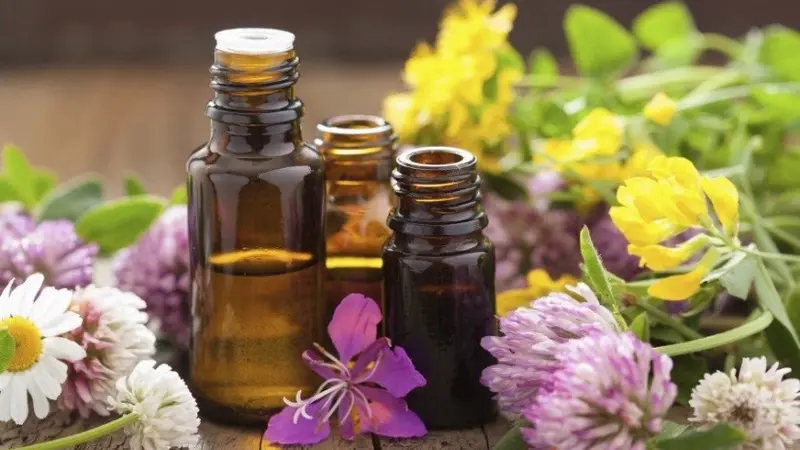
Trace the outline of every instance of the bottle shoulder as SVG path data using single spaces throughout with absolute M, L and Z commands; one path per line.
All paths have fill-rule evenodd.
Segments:
M 395 232 L 386 242 L 384 246 L 384 254 L 399 257 L 428 259 L 426 258 L 472 254 L 494 254 L 494 247 L 490 240 L 482 234 L 468 238 L 462 236 L 429 238 L 425 237 L 398 236 Z
M 317 174 L 322 175 L 324 168 L 323 158 L 314 148 L 307 144 L 303 143 L 284 153 L 275 155 L 264 155 L 253 153 L 244 154 L 229 152 L 220 152 L 211 149 L 208 144 L 198 147 L 189 157 L 187 163 L 187 170 L 190 175 L 195 175 L 217 173 L 246 173 L 250 174 L 268 172 L 295 167 L 302 168 L 298 170 L 308 174 Z

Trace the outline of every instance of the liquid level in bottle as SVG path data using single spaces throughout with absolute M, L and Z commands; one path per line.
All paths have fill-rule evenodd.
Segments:
M 211 264 L 207 267 L 199 267 L 196 279 L 202 293 L 198 299 L 195 315 L 201 317 L 201 323 L 194 333 L 192 371 L 192 384 L 203 412 L 224 420 L 243 422 L 262 420 L 283 406 L 283 397 L 293 398 L 298 390 L 312 391 L 318 383 L 318 379 L 301 361 L 300 355 L 318 340 L 312 332 L 320 319 L 319 286 L 321 264 L 309 254 L 257 249 L 214 255 L 209 258 Z
M 328 256 L 326 263 L 326 282 L 325 286 L 327 317 L 331 317 L 336 307 L 345 296 L 354 293 L 362 294 L 382 304 L 382 257 L 346 256 Z

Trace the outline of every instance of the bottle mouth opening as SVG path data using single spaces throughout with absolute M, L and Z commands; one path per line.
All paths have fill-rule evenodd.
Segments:
M 317 126 L 318 131 L 332 135 L 359 136 L 380 135 L 382 134 L 391 133 L 392 129 L 391 125 L 381 117 L 368 115 L 341 115 L 332 117 L 324 121 Z
M 474 155 L 465 150 L 452 147 L 420 147 L 411 150 L 407 150 L 401 153 L 397 159 L 398 164 L 417 169 L 460 169 L 470 167 L 476 165 L 476 159 Z
M 264 28 L 237 28 L 219 31 L 215 34 L 216 44 L 216 50 L 228 53 L 251 55 L 261 55 L 278 54 L 286 52 L 293 49 L 295 37 L 292 33 L 283 30 Z

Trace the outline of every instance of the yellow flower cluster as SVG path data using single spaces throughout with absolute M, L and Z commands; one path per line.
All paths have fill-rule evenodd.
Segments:
M 571 139 L 550 139 L 544 142 L 542 149 L 534 156 L 534 163 L 551 167 L 565 174 L 567 178 L 576 178 L 580 181 L 608 183 L 615 185 L 628 178 L 645 173 L 645 167 L 653 158 L 662 154 L 658 148 L 648 143 L 641 143 L 633 145 L 629 158 L 622 158 L 620 152 L 623 142 L 624 126 L 623 119 L 604 108 L 598 108 L 593 110 L 574 127 Z M 588 207 L 600 199 L 596 191 L 589 185 L 584 185 L 581 199 Z
M 671 122 L 677 110 L 677 103 L 664 93 L 657 93 L 644 108 L 643 115 L 647 118 L 660 125 L 665 126 Z
M 467 149 L 476 154 L 483 169 L 492 169 L 497 155 L 487 154 L 486 150 L 501 143 L 512 132 L 508 120 L 508 110 L 513 98 L 514 86 L 522 76 L 521 69 L 499 64 L 498 54 L 513 50 L 507 41 L 517 11 L 514 4 L 506 4 L 495 12 L 496 0 L 461 0 L 445 13 L 437 38 L 435 48 L 426 43 L 419 44 L 406 64 L 403 77 L 411 92 L 388 95 L 384 103 L 384 115 L 393 125 L 402 141 L 409 143 L 451 145 Z M 425 142 L 426 137 L 434 142 Z
M 536 269 L 528 273 L 527 278 L 528 287 L 519 289 L 514 289 L 500 293 L 497 297 L 497 314 L 503 316 L 512 311 L 520 307 L 528 306 L 531 302 L 552 292 L 566 292 L 566 286 L 577 284 L 577 279 L 569 275 L 564 275 L 554 281 L 544 269 Z
M 683 300 L 697 293 L 703 280 L 712 268 L 719 262 L 721 255 L 738 246 L 738 192 L 733 184 L 725 177 L 715 177 L 701 176 L 690 160 L 684 158 L 659 156 L 651 161 L 647 167 L 648 176 L 637 176 L 627 179 L 617 192 L 617 199 L 620 205 L 610 208 L 610 217 L 629 242 L 628 253 L 640 257 L 641 264 L 657 272 L 685 269 L 678 274 L 659 279 L 649 287 L 648 292 L 651 296 L 667 300 Z M 695 236 L 676 246 L 667 246 L 664 242 L 688 230 L 694 230 Z M 704 255 L 698 261 L 688 264 L 688 268 L 681 267 L 702 251 Z M 713 216 L 708 207 L 709 200 L 713 210 Z

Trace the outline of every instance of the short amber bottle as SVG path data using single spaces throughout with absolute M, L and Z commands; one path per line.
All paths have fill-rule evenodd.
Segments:
M 399 153 L 392 175 L 392 184 L 399 202 L 387 222 L 394 233 L 385 246 L 383 254 L 387 334 L 394 344 L 403 347 L 427 381 L 426 385 L 411 392 L 407 399 L 410 406 L 431 429 L 456 429 L 478 426 L 491 420 L 496 413 L 491 394 L 480 382 L 481 372 L 493 362 L 491 355 L 480 346 L 481 338 L 496 333 L 494 279 L 495 263 L 493 246 L 482 232 L 488 222 L 481 205 L 480 180 L 476 167 L 476 158 L 467 151 L 445 147 L 423 147 Z
M 218 32 L 211 86 L 217 93 L 206 109 L 211 122 L 211 139 L 191 156 L 187 164 L 188 176 L 192 322 L 189 382 L 203 414 L 224 421 L 241 423 L 262 422 L 270 413 L 284 406 L 283 397 L 293 398 L 298 390 L 314 390 L 318 380 L 301 362 L 300 355 L 321 337 L 322 285 L 324 278 L 324 171 L 321 155 L 303 142 L 300 123 L 304 105 L 295 96 L 298 62 L 291 32 L 265 29 L 235 29 Z
M 349 293 L 361 293 L 382 304 L 382 249 L 391 232 L 386 225 L 386 218 L 395 202 L 389 181 L 395 152 L 396 137 L 391 126 L 381 117 L 363 115 L 346 115 L 333 117 L 318 125 L 320 136 L 314 143 L 325 159 L 325 173 L 327 189 L 326 216 L 326 320 L 330 319 L 336 306 Z

